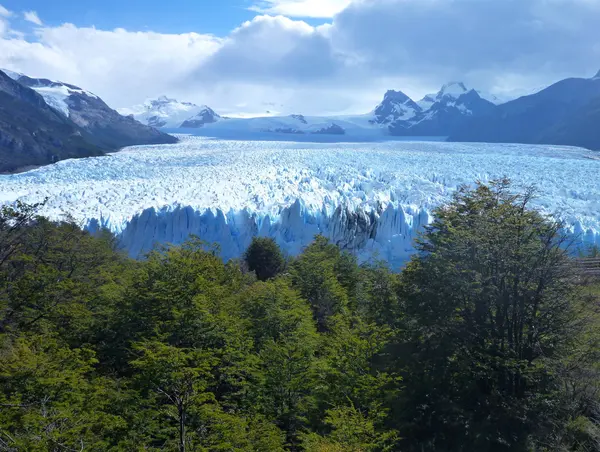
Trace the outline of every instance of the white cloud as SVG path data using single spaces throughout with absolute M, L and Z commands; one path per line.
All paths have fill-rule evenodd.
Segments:
M 262 0 L 249 9 L 265 14 L 283 15 L 290 17 L 332 18 L 336 14 L 343 10 L 350 4 L 352 0 Z
M 401 89 L 414 98 L 435 90 L 450 79 L 460 79 L 479 89 L 507 92 L 517 88 L 535 88 L 567 76 L 584 76 L 596 73 L 600 64 L 600 35 L 596 32 L 600 18 L 600 0 L 353 0 L 346 8 L 336 14 L 329 24 L 317 27 L 282 16 L 258 16 L 222 37 L 196 33 L 168 34 L 82 28 L 69 24 L 56 27 L 40 26 L 29 41 L 11 31 L 2 38 L 0 29 L 0 66 L 34 75 L 69 81 L 97 93 L 114 107 L 126 107 L 150 97 L 164 94 L 199 103 L 206 103 L 226 113 L 241 111 L 259 113 L 267 110 L 304 113 L 361 112 L 372 108 L 387 89 Z M 261 6 L 275 8 L 305 5 L 309 3 L 273 0 Z
M 0 66 L 37 76 L 67 81 L 97 93 L 113 106 L 125 106 L 164 92 L 169 92 L 204 59 L 218 48 L 220 40 L 212 36 L 193 33 L 179 34 L 162 34 L 150 32 L 131 32 L 121 29 L 106 31 L 90 28 L 78 28 L 70 23 L 57 27 L 42 27 L 37 30 L 37 41 L 31 42 L 21 39 L 0 39 Z
M 302 21 L 295 21 L 282 16 L 258 16 L 231 32 L 217 51 L 203 62 L 196 73 L 196 77 L 218 80 L 238 80 L 271 82 L 275 79 L 304 83 L 329 76 L 343 66 L 344 60 L 334 55 L 329 40 L 323 32 L 327 27 L 313 27 Z
M 42 26 L 43 24 L 36 11 L 25 11 L 24 13 L 23 11 L 23 16 L 26 21 L 30 22 L 39 26 Z
M 13 14 L 11 12 L 0 4 L 0 17 L 9 17 Z
M 12 13 L 0 4 L 0 38 L 1 38 L 6 35 L 9 29 L 8 20 L 6 19 L 12 15 Z
M 600 0 L 591 0 L 373 0 L 353 3 L 336 17 L 331 32 L 332 46 L 353 52 L 376 73 L 397 74 L 439 82 L 441 78 L 447 79 L 464 78 L 479 85 L 493 85 L 506 77 L 518 74 L 548 81 L 564 76 L 595 73 L 595 65 L 600 65 L 600 36 L 597 32 L 597 25 L 600 20 Z

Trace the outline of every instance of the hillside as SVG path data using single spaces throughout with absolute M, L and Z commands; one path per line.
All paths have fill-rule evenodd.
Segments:
M 32 90 L 21 85 L 0 71 L 0 172 L 12 172 L 28 166 L 36 165 L 44 165 L 68 158 L 102 155 L 104 149 L 91 142 L 91 137 L 79 128 L 72 122 L 48 106 L 41 95 Z

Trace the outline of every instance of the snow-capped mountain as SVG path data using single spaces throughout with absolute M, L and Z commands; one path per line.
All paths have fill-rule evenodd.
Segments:
M 102 149 L 90 141 L 88 135 L 72 121 L 61 113 L 48 105 L 43 97 L 34 90 L 19 83 L 20 74 L 12 73 L 8 76 L 0 69 L 0 172 L 12 172 L 32 166 L 48 164 L 67 158 L 84 157 L 99 155 L 103 153 Z
M 437 102 L 447 99 L 447 100 L 456 99 L 471 90 L 462 82 L 451 82 L 442 86 L 442 88 L 436 93 L 426 95 L 417 103 L 421 108 L 423 110 L 427 110 L 433 106 Z M 477 94 L 483 99 L 497 105 L 501 104 L 512 99 L 508 98 L 501 98 L 491 93 L 479 90 L 476 90 Z
M 133 117 L 123 116 L 111 108 L 98 96 L 77 86 L 67 83 L 41 78 L 33 78 L 25 75 L 12 73 L 18 83 L 34 90 L 41 95 L 49 106 L 73 122 L 91 135 L 93 142 L 103 148 L 113 150 L 126 146 L 137 144 L 154 144 L 173 143 L 177 141 L 175 138 L 137 121 Z
M 420 110 L 408 120 L 398 119 L 392 122 L 389 126 L 390 134 L 398 136 L 449 136 L 462 126 L 468 118 L 487 114 L 495 108 L 495 104 L 481 97 L 478 91 L 467 88 L 463 82 L 452 82 L 443 86 L 437 94 L 427 95 L 417 104 Z
M 96 95 L 71 84 L 40 78 L 32 78 L 22 74 L 9 71 L 10 73 L 3 71 L 21 84 L 37 91 L 44 99 L 48 105 L 62 114 L 67 117 L 71 116 L 70 100 L 71 96 L 82 96 L 95 99 L 99 99 Z
M 183 122 L 180 126 L 182 128 L 199 128 L 204 126 L 208 124 L 212 124 L 222 119 L 223 118 L 208 106 L 203 106 L 195 115 L 189 118 Z
M 125 117 L 110 108 L 96 95 L 72 84 L 41 78 L 35 78 L 11 71 L 0 71 L 2 78 L 3 95 L 0 101 L 0 109 L 5 116 L 4 123 L 5 127 L 0 136 L 2 141 L 1 152 L 11 151 L 0 164 L 7 172 L 30 165 L 41 165 L 55 162 L 62 159 L 102 154 L 107 151 L 115 151 L 122 147 L 138 144 L 164 144 L 177 142 L 176 138 L 140 123 L 130 117 Z
M 409 97 L 401 91 L 388 90 L 386 93 L 382 102 L 377 105 L 373 113 L 375 117 L 372 121 L 378 124 L 389 124 L 395 121 L 401 120 L 403 121 L 410 120 L 423 110 L 422 108 Z
M 261 117 L 251 118 L 229 118 L 223 117 L 217 121 L 206 123 L 202 126 L 202 133 L 209 135 L 214 134 L 220 136 L 225 135 L 232 138 L 236 134 L 243 136 L 249 136 L 261 134 L 282 134 L 298 136 L 307 135 L 325 135 L 346 136 L 358 138 L 366 138 L 373 134 L 381 135 L 381 128 L 369 123 L 366 115 L 359 121 L 352 122 L 352 117 L 317 117 L 295 114 L 286 116 Z
M 181 102 L 175 99 L 165 96 L 161 96 L 155 99 L 149 99 L 142 104 L 129 108 L 122 108 L 117 111 L 124 115 L 133 115 L 134 118 L 144 124 L 158 128 L 176 128 L 181 127 L 184 122 L 197 115 L 207 109 L 211 111 L 207 106 L 201 106 L 188 102 Z

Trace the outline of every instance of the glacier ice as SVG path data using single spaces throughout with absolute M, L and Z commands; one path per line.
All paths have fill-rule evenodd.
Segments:
M 68 160 L 20 174 L 0 176 L 0 205 L 20 200 L 31 203 L 49 198 L 41 213 L 57 220 L 68 215 L 90 230 L 105 227 L 117 234 L 130 255 L 136 257 L 148 251 L 156 242 L 180 243 L 193 233 L 209 243 L 218 242 L 224 259 L 240 256 L 255 235 L 272 236 L 289 254 L 297 254 L 318 232 L 365 260 L 375 257 L 387 260 L 394 266 L 401 265 L 413 251 L 413 242 L 420 228 L 431 221 L 431 209 L 449 200 L 458 185 L 508 176 L 519 186 L 537 185 L 539 192 L 537 207 L 564 220 L 567 228 L 578 237 L 579 243 L 600 244 L 600 154 L 580 148 L 530 145 L 394 141 L 363 143 L 325 143 L 221 140 L 183 135 L 179 144 L 130 147 L 104 157 Z

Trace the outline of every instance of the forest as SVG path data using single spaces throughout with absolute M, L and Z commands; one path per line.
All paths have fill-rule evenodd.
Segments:
M 582 275 L 573 263 L 573 238 L 563 233 L 563 225 L 532 207 L 535 190 L 514 188 L 506 179 L 459 188 L 451 202 L 435 210 L 435 221 L 424 229 L 416 244 L 417 252 L 402 270 L 393 271 L 383 262 L 358 263 L 357 259 L 320 235 L 297 257 L 284 256 L 273 239 L 255 238 L 242 259 L 222 262 L 217 246 L 192 238 L 181 246 L 163 246 L 139 261 L 128 258 L 110 233 L 89 234 L 71 221 L 55 223 L 37 215 L 38 205 L 5 206 L 0 213 L 0 451 L 161 451 L 468 452 L 600 451 L 600 280 Z

